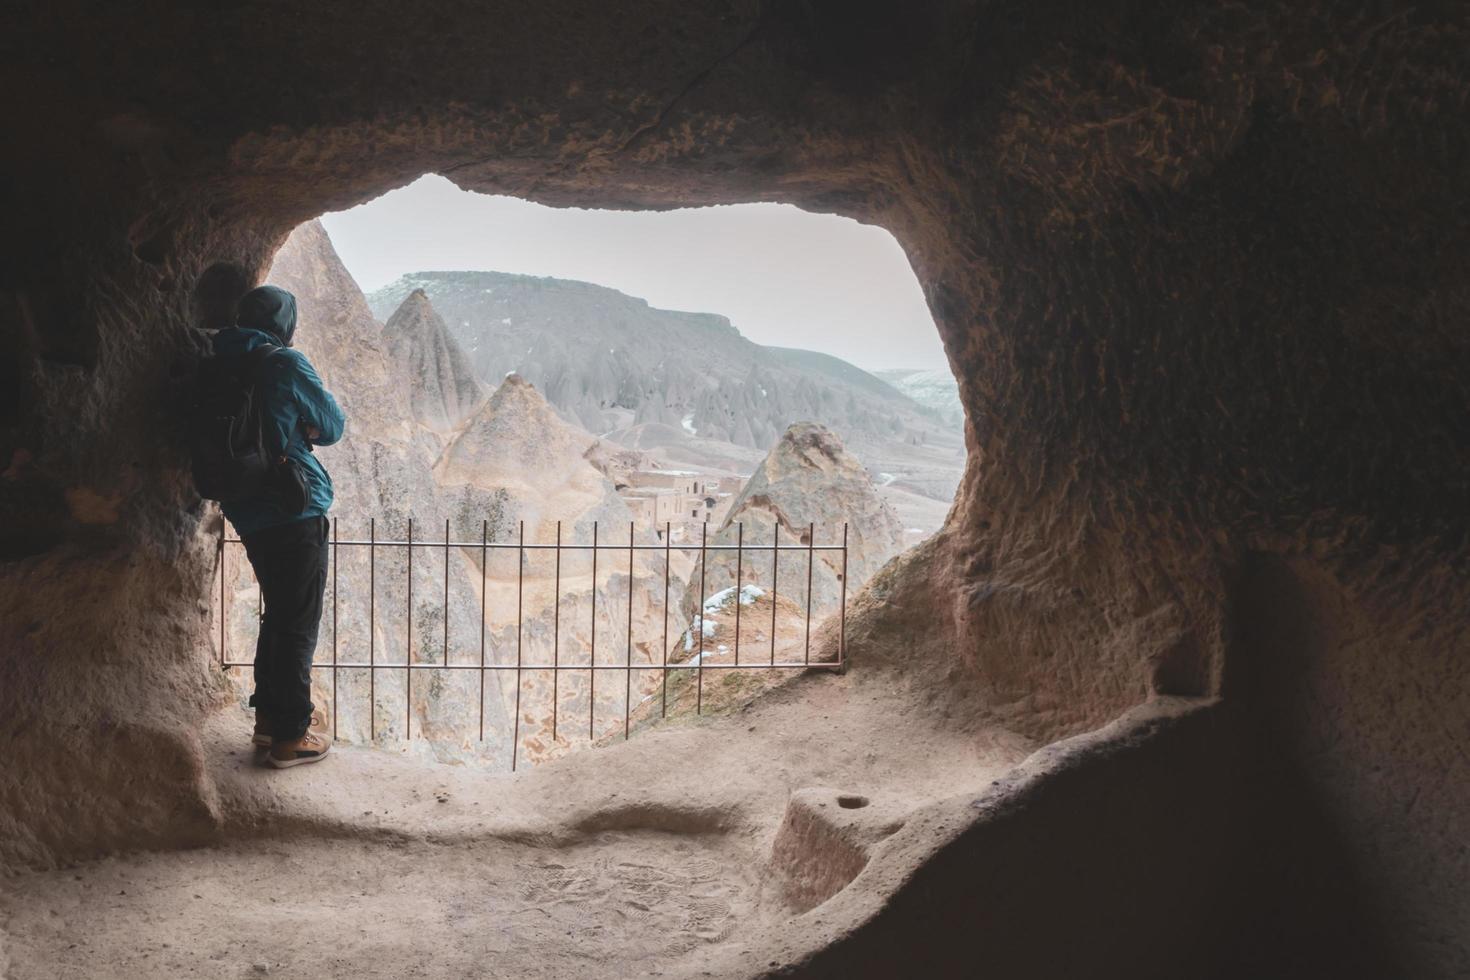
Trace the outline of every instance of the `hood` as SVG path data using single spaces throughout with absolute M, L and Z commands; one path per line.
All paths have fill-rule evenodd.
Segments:
M 297 309 L 295 297 L 289 292 L 274 286 L 261 286 L 249 291 L 240 299 L 237 309 L 237 325 L 246 329 L 265 332 L 272 335 L 284 346 L 291 346 L 297 322 Z
M 212 338 L 212 350 L 215 355 L 226 356 L 240 355 L 267 344 L 280 346 L 280 342 L 275 334 L 241 326 L 232 326 L 217 331 Z

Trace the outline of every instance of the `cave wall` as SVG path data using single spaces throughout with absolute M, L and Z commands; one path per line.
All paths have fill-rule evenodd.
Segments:
M 871 585 L 853 627 L 858 664 L 954 678 L 995 717 L 1042 740 L 1088 731 L 1153 695 L 1225 695 L 1265 764 L 1311 793 L 1278 819 L 1299 835 L 1330 821 L 1399 957 L 1425 977 L 1466 966 L 1467 651 L 1466 506 L 1470 499 L 1470 236 L 1465 5 L 1457 3 L 997 2 L 695 2 L 364 5 L 327 2 L 289 10 L 242 2 L 98 9 L 87 3 L 20 4 L 2 15 L 0 79 L 14 104 L 0 195 L 0 439 L 0 732 L 18 759 L 69 758 L 0 772 L 0 861 L 34 863 L 208 834 L 216 814 L 195 731 L 221 694 L 207 663 L 213 510 L 190 495 L 179 444 L 180 383 L 211 304 L 200 277 L 223 262 L 257 277 L 293 226 L 436 170 L 465 187 L 563 205 L 653 207 L 774 199 L 885 224 L 907 248 L 945 342 L 968 412 L 969 469 L 945 533 Z M 1270 601 L 1280 568 L 1314 614 L 1277 616 Z M 1295 884 L 1309 900 L 1327 887 L 1307 872 Z

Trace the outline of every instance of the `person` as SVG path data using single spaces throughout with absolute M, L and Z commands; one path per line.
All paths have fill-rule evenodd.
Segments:
M 311 666 L 321 620 L 328 559 L 328 511 L 334 499 L 331 479 L 312 449 L 336 443 L 344 433 L 345 417 L 307 358 L 292 347 L 297 321 L 296 299 L 290 292 L 270 285 L 249 290 L 239 301 L 234 325 L 217 331 L 212 341 L 216 356 L 242 355 L 268 344 L 282 348 L 266 356 L 255 378 L 268 451 L 278 459 L 277 471 L 294 470 L 295 498 L 274 486 L 249 497 L 220 505 L 241 539 L 261 589 L 263 605 L 254 663 L 254 691 L 249 702 L 256 714 L 253 744 L 268 748 L 267 763 L 280 769 L 321 760 L 332 747 L 326 732 L 314 730 L 311 691 Z

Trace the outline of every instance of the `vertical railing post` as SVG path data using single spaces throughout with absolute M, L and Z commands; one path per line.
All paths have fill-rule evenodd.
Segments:
M 812 611 L 812 591 L 814 559 L 814 522 L 810 522 L 808 536 L 808 571 L 806 597 L 804 653 L 803 664 L 809 666 L 811 621 Z
M 848 563 L 848 522 L 843 523 L 842 555 L 841 592 L 839 614 L 839 647 L 838 651 L 839 665 L 839 671 L 846 672 L 848 665 L 845 643 L 846 601 L 847 591 Z
M 450 542 L 450 520 L 446 517 L 445 524 L 444 558 L 443 565 L 444 578 L 443 597 L 443 635 L 442 662 L 445 668 L 449 667 L 448 649 L 449 627 L 449 564 Z
M 780 524 L 778 520 L 774 525 L 773 540 L 773 570 L 771 604 L 770 649 L 771 647 L 770 663 L 774 668 L 776 657 L 777 598 L 778 594 L 779 555 L 779 536 Z
M 338 697 L 339 675 L 338 669 L 339 655 L 338 637 L 339 597 L 339 540 L 337 519 L 333 517 L 332 522 L 332 540 L 331 553 L 332 575 L 332 693 L 332 734 L 334 741 L 337 736 Z
M 594 520 L 592 544 L 592 577 L 590 601 L 591 613 L 589 667 L 589 742 L 595 738 L 595 733 L 596 623 L 598 588 L 597 577 L 598 539 L 598 521 Z
M 696 669 L 697 685 L 696 714 L 702 714 L 702 681 L 705 625 L 706 621 L 705 598 L 706 583 L 707 533 L 708 524 L 705 522 L 701 524 L 700 567 L 700 587 L 697 599 L 699 633 Z
M 488 535 L 488 520 L 482 520 L 482 549 L 481 560 L 482 571 L 481 596 L 481 619 L 479 637 L 480 659 L 479 684 L 479 741 L 484 742 L 484 717 L 486 666 L 486 631 L 487 627 L 486 610 Z
M 629 531 L 629 550 L 627 618 L 627 647 L 625 677 L 625 741 L 629 737 L 630 729 L 631 697 L 632 626 L 633 588 L 635 567 L 634 563 L 635 557 L 634 547 L 635 541 L 635 531 L 634 522 L 630 520 Z
M 370 574 L 369 665 L 370 731 L 370 740 L 376 742 L 375 720 L 376 716 L 375 683 L 376 670 L 375 661 L 375 562 L 376 550 L 375 517 L 370 519 L 370 538 L 369 547 L 370 565 L 369 570 Z
M 519 533 L 517 551 L 518 574 L 517 579 L 516 655 L 517 659 L 516 673 L 515 714 L 513 724 L 512 771 L 515 771 L 517 764 L 521 705 L 522 669 L 522 619 L 523 597 L 523 579 L 525 559 L 524 540 L 524 519 L 519 522 Z
M 552 738 L 554 743 L 557 738 L 558 705 L 559 697 L 559 623 L 561 548 L 561 521 L 557 521 L 556 530 L 554 593 L 554 628 L 553 673 L 553 699 Z
M 669 604 L 671 566 L 671 522 L 667 520 L 664 538 L 665 548 L 665 568 L 663 598 L 663 632 L 661 652 L 662 696 L 661 717 L 667 717 L 668 646 Z
M 407 593 L 405 666 L 406 684 L 405 713 L 405 741 L 411 741 L 412 735 L 411 719 L 412 713 L 412 650 L 413 587 L 412 572 L 413 519 L 410 515 L 408 519 L 406 548 L 407 558 Z
M 219 549 L 220 589 L 220 662 L 223 670 L 227 661 L 226 623 L 227 619 L 226 580 L 227 576 L 226 557 L 226 523 L 222 513 L 220 523 Z
M 737 570 L 735 578 L 735 626 L 734 649 L 734 665 L 739 666 L 739 657 L 742 587 L 743 571 L 743 521 L 737 523 Z

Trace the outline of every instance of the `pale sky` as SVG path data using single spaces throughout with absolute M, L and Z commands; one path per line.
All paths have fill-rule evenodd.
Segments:
M 442 177 L 431 175 L 348 211 L 325 214 L 322 219 L 342 260 L 364 291 L 374 290 L 409 272 L 464 270 L 497 271 L 583 280 L 609 286 L 665 309 L 722 313 L 744 334 L 756 343 L 825 351 L 867 369 L 896 367 L 939 368 L 948 366 L 934 324 L 902 248 L 886 230 L 838 216 L 810 213 L 786 204 L 752 204 L 654 212 L 554 209 L 516 199 L 465 192 Z

